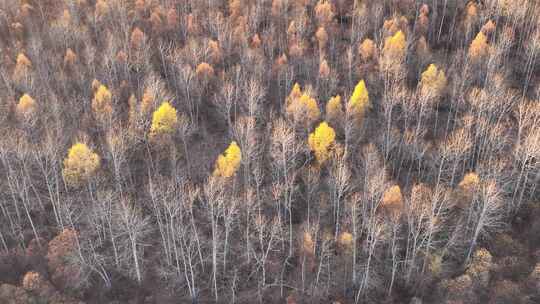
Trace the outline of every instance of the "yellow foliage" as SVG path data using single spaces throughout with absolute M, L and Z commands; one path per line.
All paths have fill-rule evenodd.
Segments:
M 109 118 L 112 113 L 112 94 L 105 85 L 99 85 L 99 86 L 92 102 L 92 108 L 94 112 L 98 118 Z
M 469 191 L 475 189 L 479 186 L 480 180 L 479 176 L 476 173 L 472 172 L 467 174 L 466 174 L 463 179 L 458 185 L 461 189 Z
M 473 172 L 470 172 L 463 177 L 462 181 L 458 184 L 457 191 L 455 191 L 455 201 L 456 205 L 460 208 L 466 208 L 473 198 L 475 194 L 479 189 L 481 180 L 477 174 Z
M 289 102 L 291 102 L 296 99 L 300 97 L 302 94 L 302 92 L 299 84 L 297 83 L 295 83 L 293 87 L 289 96 Z
M 156 135 L 172 134 L 175 130 L 178 122 L 177 117 L 177 112 L 175 108 L 171 106 L 168 102 L 163 102 L 157 110 L 153 113 L 152 122 L 150 130 L 150 136 L 152 137 Z
M 29 120 L 30 119 L 35 115 L 36 111 L 36 103 L 34 99 L 25 93 L 19 100 L 19 101 L 16 107 L 16 113 L 19 119 L 25 121 Z
M 406 41 L 405 36 L 401 30 L 399 30 L 392 36 L 387 38 L 384 45 L 383 52 L 385 57 L 389 64 L 399 64 L 404 60 L 406 52 Z
M 328 102 L 326 106 L 326 110 L 327 120 L 332 121 L 338 120 L 344 117 L 343 107 L 341 102 L 341 98 L 338 94 L 337 96 L 331 98 Z
M 77 142 L 69 149 L 67 157 L 64 161 L 64 167 L 62 173 L 66 183 L 71 186 L 78 186 L 93 176 L 100 164 L 100 157 L 92 151 L 83 143 Z
M 348 102 L 347 109 L 349 113 L 359 118 L 363 118 L 365 113 L 371 106 L 369 98 L 369 93 L 366 87 L 364 80 L 360 80 L 356 86 Z
M 312 123 L 320 118 L 320 110 L 316 100 L 304 92 L 300 97 L 293 100 L 292 99 L 286 110 L 288 114 L 292 116 L 294 120 L 298 122 L 306 119 L 308 123 Z
M 353 243 L 354 239 L 352 234 L 348 232 L 342 232 L 339 237 L 339 244 L 347 249 L 352 248 Z
M 335 142 L 335 132 L 326 122 L 322 122 L 315 130 L 314 132 L 309 135 L 308 142 L 310 148 L 314 153 L 317 160 L 319 164 L 323 164 L 329 157 L 331 153 L 331 149 Z
M 482 31 L 480 31 L 472 42 L 469 48 L 469 56 L 474 60 L 479 59 L 486 56 L 488 54 L 489 46 L 487 42 L 487 38 Z
M 16 65 L 13 74 L 14 78 L 20 80 L 29 72 L 32 67 L 32 63 L 25 54 L 21 53 L 18 53 L 16 61 Z
M 27 68 L 31 68 L 32 67 L 32 63 L 31 62 L 28 58 L 24 53 L 20 53 L 17 55 L 16 64 L 18 66 L 23 66 Z
M 387 189 L 383 195 L 381 202 L 381 205 L 389 214 L 395 220 L 400 214 L 402 210 L 403 206 L 403 199 L 400 187 L 396 185 Z
M 240 148 L 235 141 L 232 141 L 228 148 L 226 149 L 222 155 L 219 155 L 215 165 L 214 176 L 216 176 L 228 178 L 234 176 L 238 169 L 242 158 L 242 156 Z
M 440 96 L 446 87 L 447 83 L 447 79 L 445 75 L 444 71 L 438 69 L 435 64 L 430 64 L 428 68 L 422 73 L 420 82 L 421 88 L 421 94 L 424 96 Z

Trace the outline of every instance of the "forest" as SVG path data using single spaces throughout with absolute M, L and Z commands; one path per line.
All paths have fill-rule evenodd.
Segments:
M 0 281 L 0 304 L 166 304 L 170 303 L 215 304 L 529 304 L 540 303 L 540 0 L 0 0 Z

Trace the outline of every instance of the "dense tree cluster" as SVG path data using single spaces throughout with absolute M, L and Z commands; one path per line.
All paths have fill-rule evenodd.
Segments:
M 381 1 L 353 0 L 55 0 L 4 0 L 0 2 L 0 190 L 0 303 L 522 303 L 540 303 L 540 2 L 532 0 L 403 0 Z

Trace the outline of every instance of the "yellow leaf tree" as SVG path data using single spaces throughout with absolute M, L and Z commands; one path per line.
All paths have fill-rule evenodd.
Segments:
M 17 56 L 16 61 L 16 65 L 14 69 L 13 75 L 14 79 L 18 80 L 19 81 L 23 79 L 30 71 L 32 68 L 32 63 L 24 53 L 19 53 Z
M 343 108 L 341 100 L 341 98 L 338 94 L 337 96 L 330 98 L 326 106 L 326 119 L 332 123 L 336 123 L 340 121 L 344 116 Z
M 487 41 L 487 37 L 485 36 L 483 32 L 480 31 L 472 42 L 469 48 L 469 55 L 473 60 L 477 60 L 482 58 L 486 56 L 488 54 L 489 46 Z
M 404 34 L 400 29 L 392 36 L 386 38 L 383 50 L 383 61 L 382 59 L 383 68 L 387 69 L 396 68 L 404 61 L 406 53 L 406 39 Z
M 164 135 L 170 135 L 174 133 L 178 122 L 176 109 L 167 102 L 163 102 L 157 110 L 153 113 L 152 122 L 150 130 L 150 136 L 152 137 Z
M 384 192 L 383 196 L 381 200 L 381 206 L 387 213 L 391 219 L 396 220 L 400 215 L 402 211 L 403 207 L 403 199 L 401 191 L 399 185 L 394 185 Z
M 314 153 L 317 160 L 319 164 L 323 164 L 327 160 L 331 154 L 331 150 L 335 142 L 335 137 L 336 135 L 334 129 L 329 126 L 326 122 L 322 122 L 315 130 L 314 132 L 309 135 L 308 142 L 310 148 Z
M 94 96 L 92 103 L 92 109 L 98 120 L 104 121 L 111 118 L 112 112 L 112 94 L 105 85 L 100 84 Z
M 64 167 L 62 173 L 66 184 L 73 186 L 79 186 L 86 181 L 87 181 L 93 176 L 100 165 L 100 158 L 97 154 L 90 150 L 86 144 L 77 142 L 69 149 L 68 154 L 63 163 Z
M 420 92 L 422 96 L 429 97 L 436 97 L 441 96 L 446 87 L 447 83 L 447 79 L 443 70 L 438 69 L 436 65 L 430 64 L 428 68 L 423 72 L 421 76 L 420 87 Z
M 369 98 L 369 93 L 365 84 L 364 80 L 360 80 L 357 85 L 356 85 L 347 105 L 347 110 L 349 114 L 356 118 L 361 119 L 364 117 L 365 113 L 371 106 Z
M 17 118 L 22 122 L 28 122 L 32 121 L 35 117 L 36 111 L 37 109 L 35 100 L 27 94 L 25 94 L 20 98 L 15 110 Z
M 240 148 L 235 141 L 232 141 L 228 148 L 224 152 L 222 155 L 219 155 L 215 165 L 215 169 L 213 175 L 215 176 L 227 178 L 231 177 L 235 175 L 240 165 L 242 157 L 241 149 Z
M 320 118 L 321 113 L 316 100 L 307 93 L 306 92 L 302 92 L 299 85 L 295 84 L 288 98 L 287 97 L 288 104 L 286 110 L 287 114 L 292 117 L 295 122 L 303 122 L 308 125 L 314 122 Z

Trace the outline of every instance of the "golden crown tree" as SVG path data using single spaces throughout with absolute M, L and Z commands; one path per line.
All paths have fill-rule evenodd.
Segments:
M 326 122 L 322 122 L 315 130 L 314 132 L 309 135 L 308 142 L 310 148 L 313 152 L 319 164 L 323 164 L 329 158 L 331 154 L 331 150 L 335 143 L 335 137 L 336 135 L 334 129 L 329 126 Z
M 397 220 L 401 214 L 403 207 L 403 199 L 401 189 L 399 185 L 394 185 L 385 191 L 381 200 L 381 206 L 388 215 L 392 220 Z
M 32 63 L 24 53 L 19 53 L 16 59 L 16 63 L 13 74 L 13 78 L 19 81 L 23 79 L 30 72 L 32 68 Z
M 299 85 L 295 84 L 288 98 L 287 97 L 288 104 L 286 110 L 287 114 L 296 122 L 304 122 L 308 125 L 314 122 L 320 118 L 321 113 L 316 100 L 309 95 L 307 92 L 302 92 Z
M 227 178 L 231 177 L 235 175 L 240 165 L 242 157 L 241 149 L 240 148 L 235 141 L 232 141 L 228 148 L 224 152 L 222 155 L 219 155 L 217 160 L 216 160 L 214 173 L 212 174 L 215 176 Z
M 383 50 L 383 58 L 382 63 L 384 69 L 388 69 L 397 68 L 404 61 L 406 53 L 406 38 L 403 32 L 399 30 L 392 36 L 386 38 Z
M 420 92 L 422 96 L 427 97 L 437 97 L 441 96 L 446 87 L 447 83 L 447 79 L 443 70 L 438 69 L 435 64 L 430 64 L 428 68 L 423 72 L 421 76 L 420 87 Z
M 472 42 L 469 48 L 469 55 L 472 60 L 478 60 L 483 58 L 487 55 L 489 50 L 489 46 L 487 41 L 487 37 L 485 35 L 482 31 L 480 31 Z
M 36 103 L 34 99 L 30 96 L 27 94 L 25 94 L 20 98 L 15 110 L 17 118 L 20 122 L 27 123 L 29 123 L 33 121 L 35 117 L 37 109 Z
M 68 154 L 63 163 L 64 167 L 62 173 L 66 184 L 76 187 L 79 186 L 90 179 L 96 172 L 100 165 L 100 157 L 95 153 L 84 143 L 77 142 L 69 149 Z
M 341 97 L 338 95 L 333 97 L 327 102 L 326 107 L 326 118 L 329 122 L 334 123 L 338 123 L 344 116 L 343 108 L 341 100 Z
M 150 137 L 153 138 L 172 135 L 175 131 L 178 123 L 177 110 L 168 103 L 170 102 L 163 102 L 157 110 L 153 113 L 152 122 L 150 129 Z
M 112 113 L 112 95 L 108 88 L 104 85 L 100 84 L 96 92 L 92 101 L 92 109 L 97 119 L 102 123 L 107 121 L 111 119 Z
M 369 97 L 369 93 L 365 84 L 364 80 L 360 80 L 355 87 L 347 105 L 347 110 L 350 116 L 357 119 L 363 119 L 366 112 L 371 106 Z

